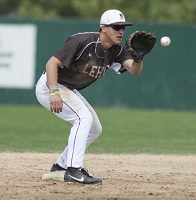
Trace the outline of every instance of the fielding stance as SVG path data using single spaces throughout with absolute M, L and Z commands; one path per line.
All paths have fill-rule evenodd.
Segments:
M 82 167 L 86 148 L 102 133 L 102 127 L 95 111 L 82 95 L 78 91 L 90 85 L 104 75 L 109 68 L 114 70 L 119 74 L 126 71 L 137 76 L 142 71 L 143 65 L 142 59 L 153 47 L 156 40 L 153 34 L 149 34 L 137 31 L 126 41 L 126 48 L 121 42 L 126 26 L 132 26 L 133 24 L 126 22 L 123 14 L 117 10 L 108 10 L 101 15 L 100 26 L 100 32 L 88 32 L 75 34 L 68 38 L 64 45 L 50 58 L 46 65 L 46 70 L 39 79 L 36 88 L 36 96 L 41 105 L 55 113 L 59 117 L 73 125 L 68 139 L 68 145 L 57 160 L 57 163 L 52 166 L 51 172 L 56 171 L 65 170 L 64 182 L 77 182 L 85 184 L 93 184 L 102 182 L 102 178 L 95 178 L 89 175 Z

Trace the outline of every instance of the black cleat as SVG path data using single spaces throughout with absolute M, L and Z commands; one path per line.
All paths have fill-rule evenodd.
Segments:
M 102 179 L 100 178 L 94 178 L 87 173 L 87 170 L 79 168 L 80 169 L 78 169 L 73 173 L 72 173 L 67 170 L 66 171 L 64 177 L 64 182 L 70 183 L 74 183 L 91 184 L 95 184 L 102 183 Z
M 60 171 L 64 171 L 67 170 L 63 168 L 57 164 L 53 164 L 52 168 L 51 168 L 50 172 Z

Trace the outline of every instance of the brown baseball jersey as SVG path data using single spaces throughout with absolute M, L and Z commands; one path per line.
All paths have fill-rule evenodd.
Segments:
M 63 67 L 58 69 L 58 83 L 62 84 L 71 89 L 75 89 L 80 90 L 88 86 L 101 77 L 111 67 L 113 63 L 117 63 L 121 66 L 124 61 L 131 58 L 124 45 L 120 44 L 121 45 L 114 45 L 110 47 L 107 51 L 104 51 L 101 45 L 100 39 L 99 38 L 100 34 L 95 32 L 89 32 L 85 33 L 80 33 L 73 35 L 67 39 L 65 43 L 53 56 L 63 63 Z

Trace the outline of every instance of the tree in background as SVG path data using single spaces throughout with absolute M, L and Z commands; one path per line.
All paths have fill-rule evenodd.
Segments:
M 196 0 L 1 0 L 0 5 L 0 15 L 4 16 L 24 18 L 30 18 L 55 19 L 71 17 L 82 18 L 95 19 L 99 19 L 101 14 L 106 10 L 112 8 L 121 10 L 125 15 L 127 19 L 131 19 L 133 21 L 148 21 L 169 23 L 178 22 L 184 22 L 195 23 L 196 19 Z

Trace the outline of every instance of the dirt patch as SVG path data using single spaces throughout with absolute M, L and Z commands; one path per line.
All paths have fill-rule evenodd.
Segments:
M 36 199 L 40 200 L 67 199 L 94 199 L 99 200 L 104 199 L 111 200 L 126 199 L 137 200 L 174 199 L 196 199 L 196 156 L 151 155 L 124 155 L 102 154 L 87 154 L 85 157 L 85 166 L 93 176 L 103 178 L 103 185 L 94 185 L 68 184 L 63 182 L 51 180 L 42 180 L 41 176 L 49 171 L 52 165 L 57 159 L 60 154 L 32 153 L 0 153 L 0 200 L 16 199 L 25 200 Z

